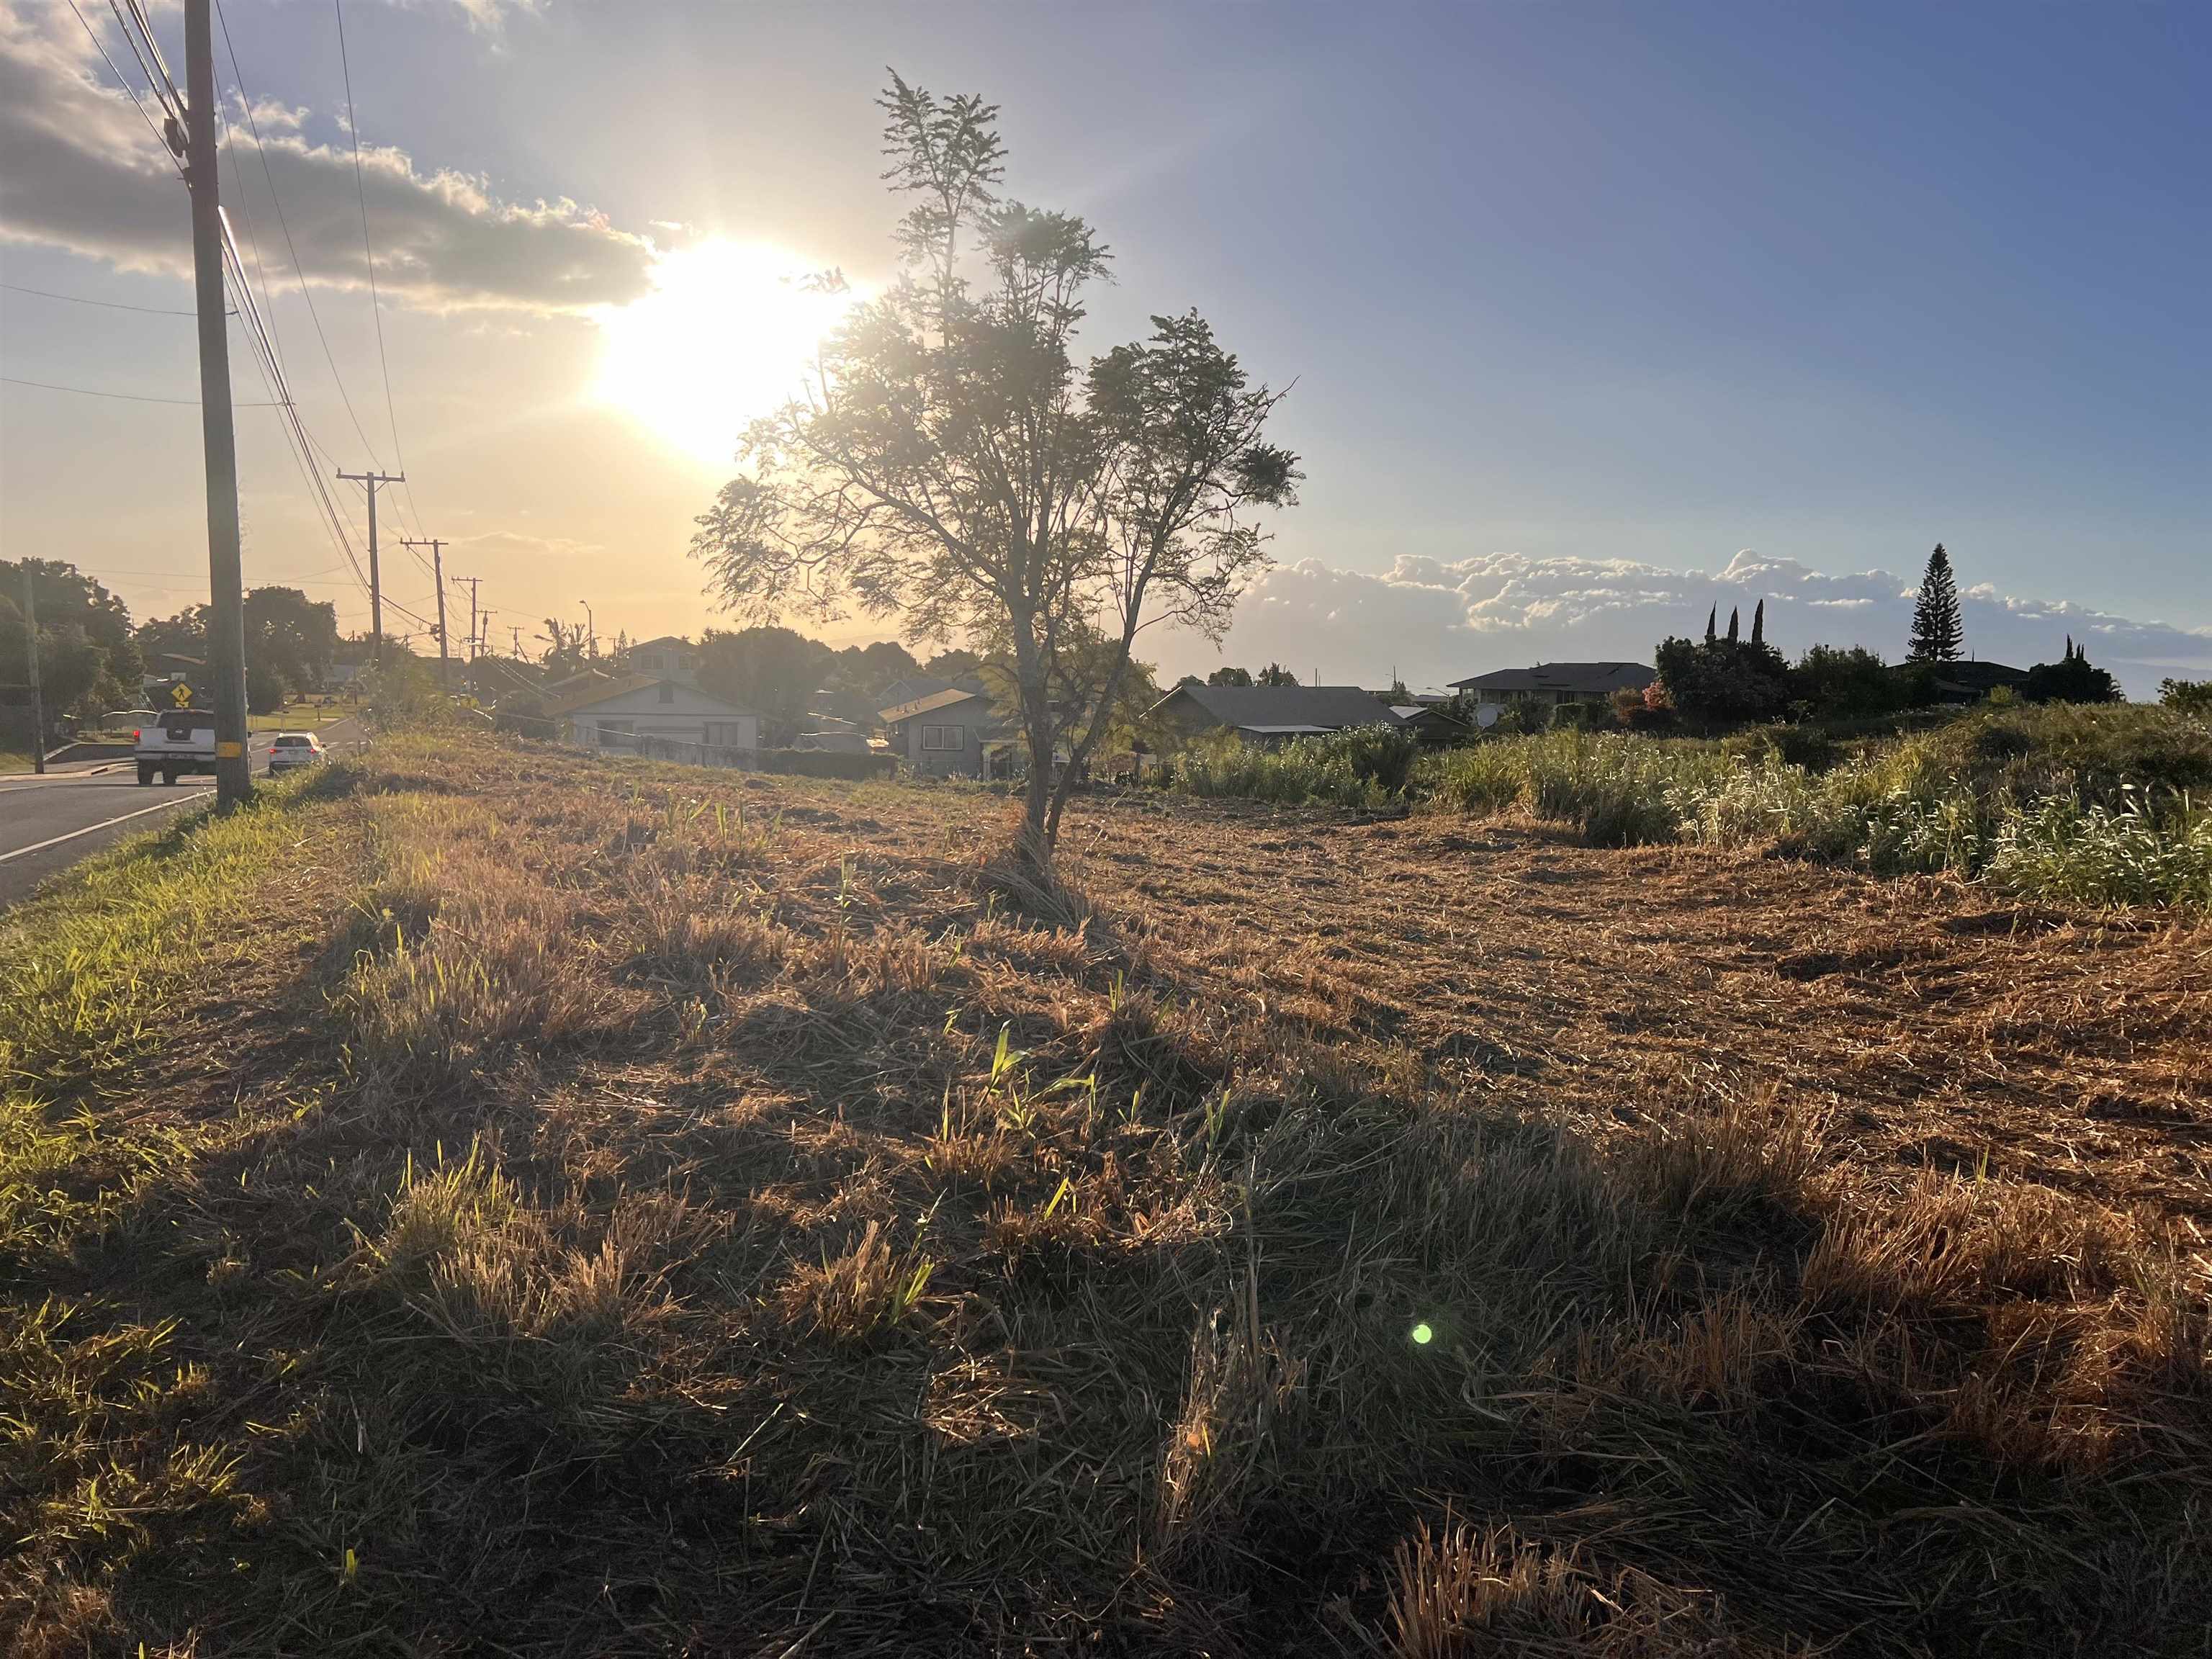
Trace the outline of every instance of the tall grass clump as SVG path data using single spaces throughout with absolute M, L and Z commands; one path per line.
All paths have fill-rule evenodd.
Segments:
M 1489 739 L 1421 761 L 1409 793 L 1438 807 L 1486 816 L 1515 810 L 1573 826 L 1591 846 L 1625 846 L 1677 841 L 1715 848 L 1763 847 L 1882 874 L 1948 873 L 2019 894 L 2102 907 L 2144 906 L 2212 910 L 2205 848 L 2212 837 L 2212 732 L 2176 712 L 2151 707 L 1995 707 L 1810 765 L 1794 761 L 1765 728 L 1720 744 L 1566 732 Z
M 1318 736 L 1295 738 L 1271 747 L 1249 744 L 1231 734 L 1214 735 L 1193 743 L 1176 758 L 1168 782 L 1184 793 L 1205 798 L 1242 798 L 1285 805 L 1322 804 L 1369 811 L 1384 810 L 1402 801 L 1414 768 L 1419 746 L 1410 735 L 1378 724 Z
M 1992 884 L 2010 890 L 2103 907 L 2130 905 L 2165 906 L 2212 912 L 2212 811 L 2184 794 L 2156 798 L 2145 792 L 2131 792 L 2119 811 L 2063 797 L 2050 797 L 2001 821 L 1990 846 L 1984 874 Z

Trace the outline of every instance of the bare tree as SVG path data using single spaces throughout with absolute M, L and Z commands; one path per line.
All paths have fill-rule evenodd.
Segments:
M 1247 509 L 1293 503 L 1297 460 L 1261 435 L 1279 395 L 1253 385 L 1198 315 L 1154 319 L 1152 336 L 1079 367 L 1073 345 L 1091 283 L 1109 279 L 1109 252 L 1082 219 L 1003 200 L 996 107 L 969 95 L 941 100 L 895 76 L 883 100 L 891 187 L 916 199 L 897 228 L 907 270 L 882 297 L 860 305 L 820 352 L 806 396 L 754 424 L 692 544 L 725 605 L 750 617 L 895 614 L 916 641 L 968 640 L 1002 670 L 1030 758 L 1023 843 L 1035 858 L 1048 854 L 1067 794 L 1103 734 L 1143 629 L 1174 620 L 1218 640 L 1267 553 Z

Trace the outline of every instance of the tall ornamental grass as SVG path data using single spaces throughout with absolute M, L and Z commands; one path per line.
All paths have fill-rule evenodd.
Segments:
M 1680 842 L 1722 848 L 1764 847 L 1886 875 L 1948 872 L 2019 894 L 2100 907 L 2149 906 L 2212 912 L 2212 736 L 2202 723 L 2158 708 L 2055 708 L 1987 710 L 1859 750 L 1822 770 L 1790 762 L 1774 744 L 1723 744 L 1569 731 L 1485 740 L 1443 753 L 1416 757 L 1411 741 L 1378 727 L 1258 750 L 1219 738 L 1190 750 L 1171 781 L 1193 793 L 1374 808 L 1412 802 L 1481 817 L 1516 811 L 1573 826 L 1589 844 L 1612 847 Z
M 1229 733 L 1199 740 L 1177 757 L 1165 779 L 1170 787 L 1205 798 L 1242 798 L 1282 804 L 1321 804 L 1378 811 L 1403 801 L 1419 747 L 1410 736 L 1380 724 L 1318 736 L 1296 738 L 1269 747 L 1247 744 Z

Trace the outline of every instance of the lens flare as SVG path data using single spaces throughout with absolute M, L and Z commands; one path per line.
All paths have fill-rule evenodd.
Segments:
M 1432 1341 L 1434 1334 L 1431 1326 L 1425 1322 L 1413 1326 L 1410 1334 L 1413 1342 L 1418 1346 L 1427 1346 Z

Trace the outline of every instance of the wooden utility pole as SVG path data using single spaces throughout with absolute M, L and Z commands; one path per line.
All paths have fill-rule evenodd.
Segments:
M 339 480 L 358 482 L 365 486 L 368 500 L 368 538 L 372 607 L 373 665 L 380 672 L 383 666 L 383 641 L 376 495 L 380 485 L 405 482 L 404 474 L 386 474 L 373 471 L 350 475 L 340 470 L 336 476 Z
M 185 0 L 185 27 L 187 76 L 185 144 L 194 257 L 210 581 L 207 666 L 213 683 L 217 801 L 225 807 L 245 801 L 252 793 L 245 675 L 240 527 L 231 384 L 228 362 L 222 222 L 218 195 L 216 107 L 210 0 Z
M 33 726 L 32 738 L 33 771 L 40 775 L 46 772 L 44 716 L 39 649 L 39 631 L 36 610 L 34 579 L 28 557 L 22 563 L 24 606 L 27 629 L 27 646 Z
M 469 634 L 471 662 L 472 665 L 479 648 L 479 614 L 477 592 L 481 578 L 455 578 L 456 583 L 465 582 L 471 588 L 471 620 Z
M 437 630 L 440 650 L 440 675 L 441 693 L 450 696 L 450 671 L 444 579 L 442 575 L 442 548 L 446 544 L 442 538 L 401 538 L 402 544 L 413 548 L 427 546 L 432 550 L 434 580 L 436 589 Z

